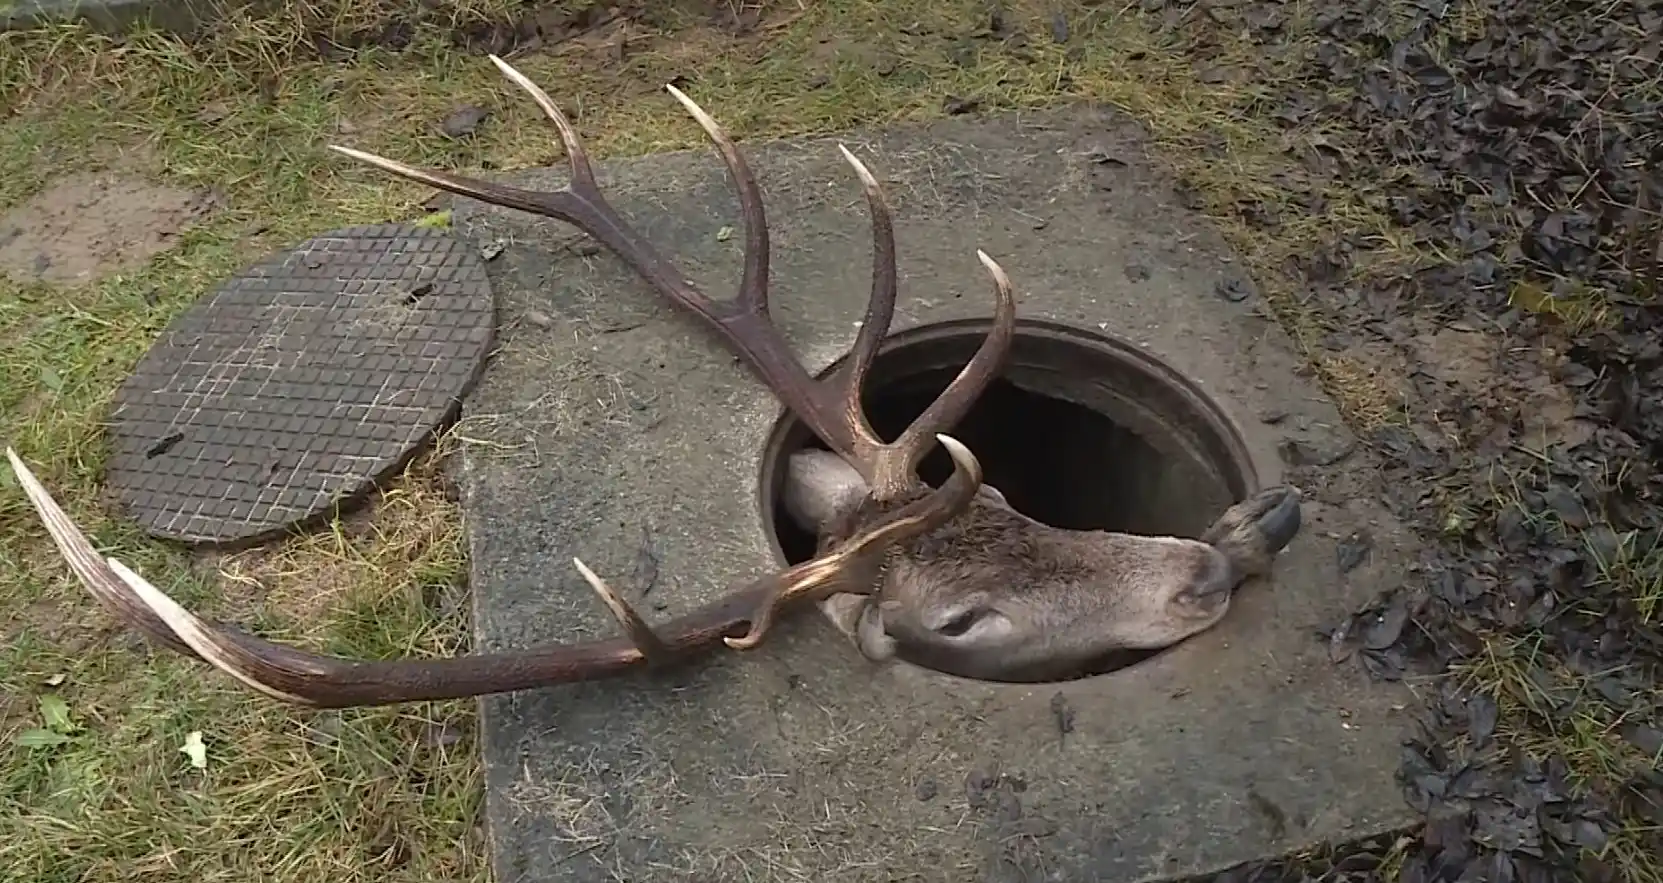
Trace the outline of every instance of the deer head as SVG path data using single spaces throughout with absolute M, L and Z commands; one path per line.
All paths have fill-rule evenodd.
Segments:
M 891 215 L 876 177 L 848 149 L 839 148 L 864 188 L 873 227 L 872 295 L 848 360 L 828 378 L 816 379 L 798 362 L 768 316 L 769 236 L 759 190 L 744 158 L 714 120 L 674 86 L 666 86 L 713 140 L 737 191 L 746 241 L 738 296 L 722 303 L 708 298 L 623 220 L 605 200 L 575 130 L 547 94 L 500 58 L 491 57 L 501 72 L 529 94 L 553 123 L 566 149 L 571 180 L 561 191 L 537 192 L 414 167 L 346 147 L 331 149 L 400 177 L 489 203 L 565 221 L 601 242 L 668 300 L 703 320 L 829 449 L 798 452 L 789 463 L 785 502 L 790 515 L 819 538 L 815 558 L 741 584 L 715 604 L 652 627 L 580 559 L 572 562 L 621 625 L 626 637 L 451 659 L 359 661 L 301 652 L 198 617 L 115 559 L 102 557 L 15 453 L 7 454 L 24 490 L 72 570 L 95 597 L 121 620 L 175 651 L 199 657 L 254 689 L 286 701 L 326 708 L 491 694 L 611 676 L 642 666 L 670 663 L 719 642 L 740 650 L 763 640 L 778 610 L 813 599 L 871 660 L 907 658 L 963 675 L 1003 679 L 1063 674 L 1115 649 L 1166 647 L 1212 626 L 1223 616 L 1239 583 L 1265 570 L 1300 527 L 1298 496 L 1289 488 L 1271 488 L 1233 507 L 1199 540 L 1055 529 L 1016 512 L 983 478 L 975 455 L 945 433 L 964 416 L 1003 365 L 1015 328 L 1011 280 L 991 257 L 977 252 L 996 293 L 992 329 L 975 355 L 936 400 L 894 442 L 880 440 L 861 409 L 861 387 L 892 321 L 898 286 Z M 938 440 L 956 467 L 941 487 L 932 489 L 916 475 L 917 464 Z

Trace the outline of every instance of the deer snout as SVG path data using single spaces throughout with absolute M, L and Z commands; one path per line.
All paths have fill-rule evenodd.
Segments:
M 1187 617 L 1206 618 L 1221 616 L 1243 578 L 1238 569 L 1228 557 L 1215 550 L 1208 550 L 1188 583 L 1175 596 L 1174 601 Z

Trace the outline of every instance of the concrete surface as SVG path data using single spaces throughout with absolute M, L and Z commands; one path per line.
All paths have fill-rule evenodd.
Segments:
M 184 33 L 213 20 L 225 6 L 255 6 L 254 1 L 224 0 L 0 0 L 0 31 L 27 29 L 58 21 L 80 21 L 101 32 L 122 33 L 147 24 L 164 31 Z
M 791 619 L 755 652 L 720 652 L 681 671 L 488 698 L 483 704 L 489 828 L 498 881 L 709 880 L 1132 881 L 1192 873 L 1382 829 L 1407 819 L 1394 782 L 1402 696 L 1332 663 L 1313 631 L 1368 598 L 1412 558 L 1404 531 L 1359 488 L 1369 462 L 1360 453 L 1331 466 L 1307 503 L 1304 528 L 1269 582 L 1248 587 L 1223 625 L 1131 670 L 1067 685 L 995 686 L 867 663 L 812 610 Z M 505 323 L 498 359 L 465 409 L 464 495 L 472 554 L 479 650 L 498 650 L 614 633 L 617 627 L 567 562 L 576 553 L 661 620 L 714 598 L 728 581 L 773 568 L 757 500 L 759 453 L 779 411 L 773 399 L 693 319 L 669 306 L 568 226 L 464 202 L 455 213 L 459 229 L 500 255 L 490 264 Z M 1110 112 L 1078 110 L 853 134 L 842 139 L 885 180 L 895 206 L 903 285 L 896 326 L 989 314 L 990 286 L 973 253 L 980 246 L 1001 262 L 1019 287 L 1019 315 L 1101 328 L 1143 344 L 1206 383 L 1241 423 L 1266 484 L 1278 480 L 1277 444 L 1290 437 L 1326 447 L 1347 440 L 1334 408 L 1305 376 L 1280 329 L 1219 287 L 1237 273 L 1221 243 L 1150 170 L 1138 131 Z M 870 234 L 859 186 L 829 140 L 746 146 L 764 187 L 773 233 L 773 312 L 813 371 L 829 364 L 849 346 L 869 288 Z M 695 151 L 606 166 L 602 178 L 619 207 L 711 293 L 726 297 L 737 281 L 742 236 L 721 164 L 710 151 Z M 1345 576 L 1336 570 L 1335 539 L 1366 525 L 1378 543 L 1370 561 Z M 519 185 L 556 186 L 564 172 L 514 174 Z M 1270 426 L 1256 417 L 1271 410 L 1289 415 Z

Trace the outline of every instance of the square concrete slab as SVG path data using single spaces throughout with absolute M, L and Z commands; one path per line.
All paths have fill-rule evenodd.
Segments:
M 483 701 L 489 825 L 498 881 L 707 880 L 1133 881 L 1189 874 L 1387 828 L 1407 819 L 1393 779 L 1404 697 L 1332 662 L 1313 631 L 1366 600 L 1414 556 L 1405 532 L 1360 491 L 1369 462 L 1361 451 L 1328 466 L 1307 494 L 1305 527 L 1269 579 L 1248 586 L 1223 624 L 1154 659 L 1109 676 L 1064 684 L 996 685 L 956 680 L 909 666 L 870 665 L 815 611 L 800 612 L 754 652 L 721 651 L 678 671 L 492 697 Z M 661 300 L 611 256 L 564 224 L 463 201 L 457 227 L 486 249 L 506 326 L 495 362 L 464 410 L 464 486 L 481 652 L 616 634 L 616 626 L 568 562 L 578 555 L 657 620 L 716 598 L 728 583 L 779 567 L 766 536 L 758 486 L 762 448 L 781 411 L 769 393 L 694 320 Z M 1153 170 L 1138 129 L 1109 110 L 1078 110 L 850 134 L 841 139 L 884 180 L 895 208 L 902 291 L 895 327 L 989 315 L 992 293 L 974 250 L 993 254 L 1017 284 L 1019 316 L 1102 330 L 1145 346 L 1203 383 L 1236 418 L 1266 484 L 1279 480 L 1279 445 L 1346 445 L 1344 427 L 1276 324 L 1266 318 L 1222 243 Z M 858 183 L 829 140 L 744 146 L 761 180 L 773 233 L 772 312 L 812 372 L 829 365 L 849 347 L 870 286 L 870 230 Z M 713 152 L 693 151 L 604 166 L 601 181 L 623 213 L 715 297 L 735 290 L 742 244 L 734 198 Z M 1336 563 L 1335 540 L 1361 528 L 1376 539 L 1372 558 L 1345 574 Z M 514 174 L 519 186 L 559 187 L 564 170 Z

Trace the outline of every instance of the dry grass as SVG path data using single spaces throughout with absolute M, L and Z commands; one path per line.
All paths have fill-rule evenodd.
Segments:
M 546 165 L 556 154 L 547 124 L 477 53 L 453 49 L 448 34 L 498 19 L 510 0 L 467 0 L 414 28 L 407 52 L 369 48 L 340 63 L 321 62 L 309 48 L 314 30 L 370 31 L 414 4 L 395 0 L 318 0 L 280 5 L 264 17 L 237 12 L 194 46 L 152 31 L 112 40 L 69 25 L 0 36 L 0 208 L 17 205 L 69 170 L 99 163 L 170 184 L 218 189 L 221 210 L 140 270 L 75 287 L 0 282 L 0 441 L 17 447 L 99 542 L 183 600 L 213 614 L 253 621 L 310 646 L 359 655 L 453 654 L 464 649 L 465 624 L 443 611 L 465 582 L 460 515 L 439 490 L 430 464 L 390 487 L 366 518 L 254 553 L 208 562 L 143 539 L 95 505 L 103 455 L 98 425 L 110 393 L 169 319 L 242 263 L 339 225 L 416 217 L 429 193 L 345 162 L 320 148 L 337 141 L 413 162 L 449 167 Z M 0 475 L 0 597 L 10 649 L 0 653 L 0 733 L 9 753 L 0 776 L 0 877 L 18 880 L 485 880 L 471 702 L 328 714 L 278 708 L 183 660 L 145 651 L 112 628 L 58 563 L 9 474 Z M 988 23 L 980 0 L 774 0 L 751 35 L 736 38 L 673 9 L 514 60 L 569 110 L 598 158 L 704 145 L 702 132 L 659 88 L 675 77 L 742 140 L 941 116 L 946 97 L 976 95 L 988 111 L 1082 101 L 1112 102 L 1146 122 L 1159 149 L 1252 266 L 1282 323 L 1304 344 L 1322 332 L 1314 312 L 1279 271 L 1285 261 L 1338 230 L 1358 231 L 1390 246 L 1393 226 L 1351 188 L 1315 178 L 1297 158 L 1317 148 L 1345 151 L 1344 133 L 1281 129 L 1271 114 L 1278 90 L 1300 64 L 1300 45 L 1272 55 L 1225 39 L 1208 63 L 1235 75 L 1201 78 L 1182 48 L 1132 6 L 1091 7 L 1069 0 L 1009 2 L 1005 21 L 1031 36 L 1021 49 L 969 37 Z M 1395 384 L 1330 353 L 1312 365 L 1352 420 L 1365 427 L 1398 418 Z M 451 140 L 436 123 L 465 103 L 492 112 L 473 138 Z M 180 748 L 195 731 L 206 741 L 207 769 L 195 769 Z M 1289 201 L 1300 188 L 1324 194 L 1326 214 Z M 1072 25 L 1067 44 L 1049 40 L 1049 20 L 1060 11 Z M 20 733 L 57 732 L 46 747 L 13 746 Z M 1248 223 L 1244 205 L 1281 216 L 1276 226 Z M 1385 260 L 1412 261 L 1408 247 L 1387 248 Z

